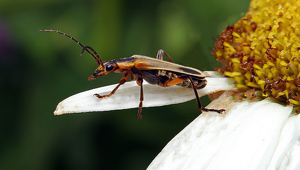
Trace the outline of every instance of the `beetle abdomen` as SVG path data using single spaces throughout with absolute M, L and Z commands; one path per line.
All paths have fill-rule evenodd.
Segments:
M 192 88 L 191 82 L 190 81 L 185 74 L 168 71 L 162 70 L 144 70 L 142 71 L 143 79 L 146 81 L 151 84 L 154 84 L 165 87 L 167 86 L 166 84 L 174 79 L 182 77 L 183 79 L 183 81 L 177 84 L 176 85 L 188 88 Z M 205 78 L 191 76 L 196 88 L 199 89 L 203 88 L 205 87 L 207 82 Z
M 192 85 L 189 79 L 186 77 L 187 75 L 181 73 L 171 72 L 172 71 L 159 70 L 157 74 L 160 78 L 161 79 L 165 80 L 160 82 L 163 84 L 166 82 L 168 82 L 175 79 L 179 77 L 185 77 L 182 83 L 176 84 L 176 85 L 188 88 L 192 88 Z M 196 88 L 199 89 L 203 88 L 205 87 L 207 83 L 206 79 L 201 77 L 197 77 L 191 76 L 192 79 Z
M 197 89 L 201 89 L 205 87 L 207 83 L 206 79 L 202 78 L 204 79 L 200 79 L 198 78 L 192 77 L 192 79 L 196 88 Z M 183 87 L 192 88 L 192 85 L 189 79 L 185 79 L 182 83 L 176 84 Z

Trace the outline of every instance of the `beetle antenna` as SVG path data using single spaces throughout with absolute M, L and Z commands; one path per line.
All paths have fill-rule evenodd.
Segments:
M 102 65 L 103 67 L 103 63 L 99 56 L 93 48 L 89 46 L 84 46 L 78 41 L 72 37 L 67 34 L 57 30 L 39 30 L 39 32 L 55 32 L 63 35 L 69 38 L 74 41 L 83 48 L 81 54 L 82 55 L 84 51 L 88 52 L 96 61 L 98 65 Z M 90 50 L 93 52 L 88 51 Z

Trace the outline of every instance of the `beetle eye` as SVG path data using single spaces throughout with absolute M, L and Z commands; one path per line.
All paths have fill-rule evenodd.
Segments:
M 111 71 L 114 67 L 112 65 L 108 64 L 109 65 L 105 65 L 106 69 L 106 71 Z

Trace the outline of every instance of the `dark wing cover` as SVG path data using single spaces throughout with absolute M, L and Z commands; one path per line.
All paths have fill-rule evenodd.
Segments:
M 168 62 L 163 60 L 159 60 L 154 58 L 138 55 L 134 55 L 133 58 L 135 58 L 135 67 L 139 70 L 163 70 L 175 72 L 189 75 L 199 77 L 205 77 L 205 76 L 200 70 L 190 67 L 184 66 L 174 63 Z

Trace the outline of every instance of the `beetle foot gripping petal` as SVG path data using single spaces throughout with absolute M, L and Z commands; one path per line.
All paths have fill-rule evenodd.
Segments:
M 216 112 L 220 114 L 221 114 L 225 113 L 225 109 L 218 109 L 220 110 L 214 109 L 209 109 L 203 108 L 200 110 L 207 112 Z
M 96 93 L 92 96 L 96 96 L 98 98 L 103 98 L 107 96 L 105 95 L 102 96 Z

